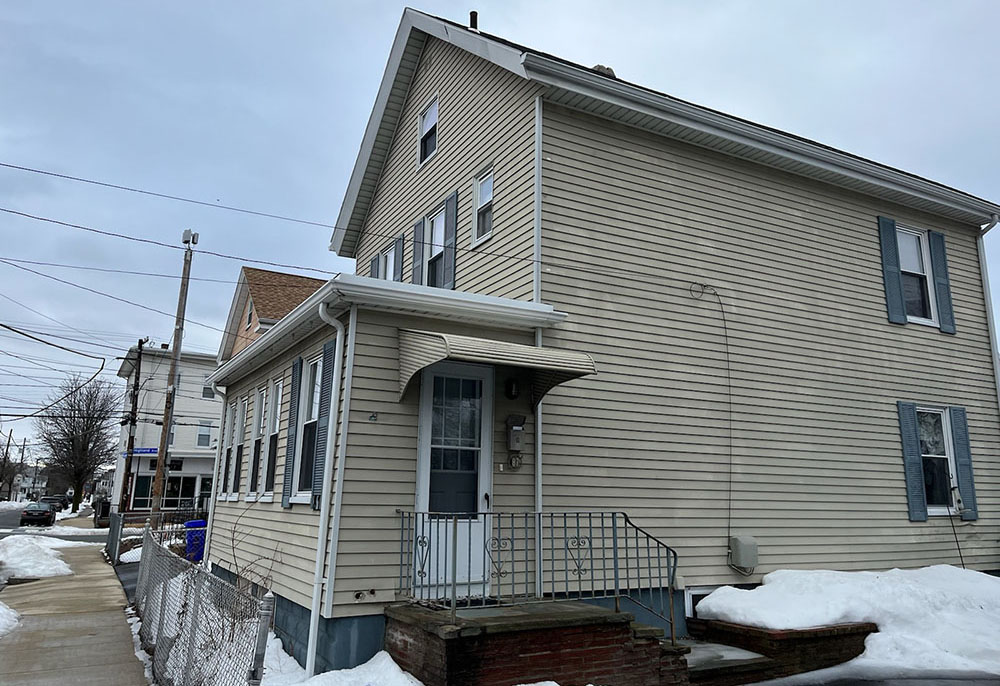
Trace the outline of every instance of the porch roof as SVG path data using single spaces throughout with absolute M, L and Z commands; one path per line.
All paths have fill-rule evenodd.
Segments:
M 399 395 L 402 399 L 410 380 L 422 369 L 439 361 L 448 360 L 505 365 L 533 370 L 531 394 L 532 405 L 537 405 L 547 392 L 557 385 L 580 377 L 597 373 L 595 362 L 589 354 L 561 349 L 538 347 L 495 340 L 435 332 L 399 329 Z

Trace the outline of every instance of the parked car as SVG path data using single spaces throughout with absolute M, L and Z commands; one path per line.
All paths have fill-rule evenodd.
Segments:
M 65 494 L 60 494 L 58 497 L 62 499 L 63 510 L 71 506 L 72 500 L 71 496 Z
M 20 526 L 24 526 L 34 524 L 45 526 L 52 526 L 56 520 L 56 503 L 29 503 L 21 513 Z
M 63 496 L 42 496 L 39 500 L 40 503 L 53 503 L 56 507 L 57 511 L 62 511 L 66 506 L 63 500 Z

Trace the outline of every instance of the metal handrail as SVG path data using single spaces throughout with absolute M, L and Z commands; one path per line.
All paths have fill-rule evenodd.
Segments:
M 669 623 L 673 639 L 673 592 L 678 558 L 676 551 L 643 528 L 636 525 L 624 511 L 430 513 L 400 511 L 400 557 L 398 594 L 405 599 L 449 609 L 454 617 L 460 609 L 547 601 L 612 599 L 617 612 L 623 599 L 638 605 Z

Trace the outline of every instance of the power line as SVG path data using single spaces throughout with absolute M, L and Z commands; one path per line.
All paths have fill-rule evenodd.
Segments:
M 281 215 L 215 203 L 174 195 L 162 193 L 75 176 L 23 166 L 0 162 L 0 166 L 12 169 L 39 174 L 120 190 L 161 198 L 203 206 L 289 222 L 329 229 L 336 229 L 333 225 Z
M 79 333 L 85 333 L 72 326 L 32 308 L 29 306 L 24 304 L 5 294 L 0 293 L 0 296 L 39 316 L 49 320 L 59 325 L 76 331 Z M 105 342 L 110 344 L 110 342 L 102 338 Z

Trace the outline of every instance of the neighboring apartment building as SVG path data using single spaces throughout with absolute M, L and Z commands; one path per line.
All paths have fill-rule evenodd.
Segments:
M 213 464 L 218 432 L 221 402 L 206 379 L 217 367 L 215 355 L 182 351 L 177 366 L 177 392 L 175 398 L 173 427 L 170 435 L 161 508 L 165 510 L 206 508 L 212 492 Z M 152 488 L 156 467 L 172 351 L 165 345 L 143 349 L 139 375 L 138 421 L 135 439 L 135 451 L 130 475 L 131 485 L 127 510 L 141 511 L 150 509 Z M 114 483 L 110 501 L 117 506 L 120 501 L 125 475 L 125 456 L 129 426 L 123 425 L 120 437 L 120 452 L 114 468 Z M 138 350 L 134 345 L 128 352 L 117 374 L 125 381 L 124 412 L 129 413 Z
M 881 569 L 958 562 L 979 570 L 1000 570 L 1000 438 L 994 334 L 981 234 L 995 223 L 1000 206 L 901 171 L 624 82 L 605 67 L 590 69 L 412 10 L 405 10 L 330 246 L 338 255 L 357 258 L 359 276 L 337 275 L 252 343 L 223 362 L 212 378 L 227 393 L 226 434 L 220 447 L 209 557 L 221 576 L 266 559 L 266 582 L 278 597 L 274 628 L 301 662 L 314 642 L 320 669 L 356 665 L 380 647 L 385 605 L 416 597 L 434 601 L 451 586 L 465 599 L 499 598 L 512 566 L 529 570 L 510 596 L 549 597 L 575 592 L 544 584 L 595 557 L 631 565 L 624 551 L 599 547 L 598 533 L 567 530 L 576 512 L 629 513 L 616 538 L 641 527 L 654 550 L 678 553 L 675 605 L 679 625 L 698 595 L 722 583 L 753 583 L 777 568 Z M 535 513 L 550 518 L 527 519 L 503 533 L 494 528 L 500 513 Z M 758 559 L 731 548 L 733 535 L 760 546 Z M 239 525 L 248 530 L 234 560 L 228 536 Z M 646 595 L 664 583 L 647 559 Z M 448 561 L 462 559 L 464 577 L 449 576 Z M 553 514 L 566 513 L 557 539 Z M 437 513 L 463 513 L 456 524 Z

